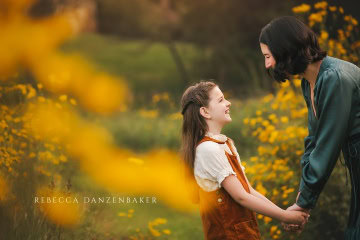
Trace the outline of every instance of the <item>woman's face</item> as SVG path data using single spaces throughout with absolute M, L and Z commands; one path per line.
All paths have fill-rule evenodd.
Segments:
M 265 58 L 265 66 L 267 69 L 272 68 L 272 69 L 275 68 L 276 62 L 269 49 L 267 45 L 262 43 L 260 43 L 260 47 L 263 54 Z
M 218 87 L 214 87 L 210 92 L 209 95 L 210 99 L 208 107 L 206 107 L 206 112 L 205 117 L 209 120 L 214 122 L 215 123 L 223 126 L 223 125 L 232 121 L 231 117 L 230 116 L 230 109 L 231 103 L 225 99 L 225 98 L 222 92 Z

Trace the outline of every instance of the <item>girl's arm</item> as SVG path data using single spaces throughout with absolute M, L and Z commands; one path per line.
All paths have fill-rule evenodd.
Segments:
M 304 222 L 309 215 L 306 213 L 298 211 L 286 211 L 278 207 L 274 204 L 272 204 L 265 200 L 261 198 L 255 196 L 246 192 L 239 180 L 234 175 L 230 175 L 223 180 L 221 184 L 234 200 L 243 206 L 251 210 L 256 212 L 279 220 L 285 223 L 289 223 L 300 224 Z

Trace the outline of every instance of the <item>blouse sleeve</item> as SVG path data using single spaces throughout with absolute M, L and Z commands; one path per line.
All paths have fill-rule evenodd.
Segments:
M 317 127 L 314 132 L 314 136 L 309 136 L 305 141 L 306 149 L 302 161 L 302 177 L 300 187 L 300 195 L 298 199 L 297 204 L 301 207 L 309 209 L 314 208 L 317 200 L 325 184 L 329 178 L 338 158 L 342 145 L 346 137 L 352 112 L 351 110 L 354 103 L 354 93 L 355 89 L 351 80 L 341 76 L 339 70 L 330 69 L 323 73 L 322 79 L 318 79 L 316 94 L 317 116 Z
M 194 171 L 195 176 L 202 179 L 207 180 L 213 181 L 217 184 L 218 188 L 221 188 L 221 183 L 227 176 L 232 175 L 236 175 L 229 162 L 225 154 L 224 150 L 219 147 L 218 143 L 208 141 L 201 144 L 197 147 L 196 152 Z M 201 184 L 197 183 L 202 187 Z

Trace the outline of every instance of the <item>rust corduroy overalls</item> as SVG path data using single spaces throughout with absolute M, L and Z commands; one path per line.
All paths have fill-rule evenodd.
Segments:
M 235 201 L 227 192 L 223 187 L 215 191 L 207 192 L 203 190 L 199 187 L 200 205 L 200 212 L 202 220 L 203 228 L 206 240 L 240 240 L 260 240 L 260 234 L 255 214 L 254 212 L 244 207 Z M 229 162 L 245 190 L 250 193 L 249 187 L 246 181 L 245 176 L 237 159 L 236 154 L 232 148 L 228 138 L 226 142 L 232 153 L 232 155 L 225 152 Z M 212 141 L 221 144 L 225 143 L 206 136 L 197 144 L 207 141 Z

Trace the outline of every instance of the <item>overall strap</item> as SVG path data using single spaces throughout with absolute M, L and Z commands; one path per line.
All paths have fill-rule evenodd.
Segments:
M 198 145 L 202 143 L 207 141 L 211 141 L 215 142 L 219 144 L 224 144 L 226 143 L 230 150 L 233 156 L 237 156 L 236 155 L 230 143 L 230 141 L 233 141 L 229 138 L 228 137 L 226 142 L 217 140 L 209 137 L 207 136 L 206 136 L 201 140 L 199 141 Z M 227 153 L 226 150 L 225 152 Z
M 226 143 L 230 150 L 232 154 L 232 155 L 236 156 L 236 154 L 233 149 L 231 143 L 230 145 L 230 141 L 232 141 L 229 137 L 227 141 L 226 142 Z
M 197 145 L 201 144 L 202 143 L 207 141 L 211 141 L 215 142 L 219 144 L 225 144 L 225 142 L 214 139 L 207 136 L 206 136 L 202 139 L 201 139 Z

